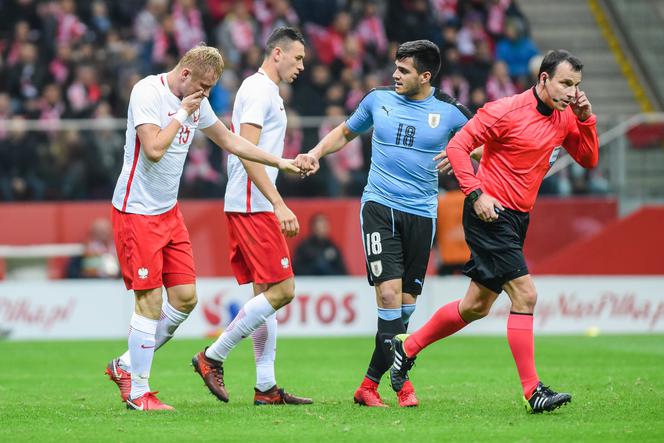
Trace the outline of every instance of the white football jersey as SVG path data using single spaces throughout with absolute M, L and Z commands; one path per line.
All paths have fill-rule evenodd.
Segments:
M 203 99 L 198 110 L 191 114 L 178 131 L 172 143 L 158 163 L 150 161 L 141 148 L 136 129 L 141 124 L 153 124 L 165 129 L 181 106 L 181 100 L 172 93 L 168 86 L 166 74 L 148 76 L 136 83 L 132 90 L 128 110 L 126 136 L 123 167 L 116 185 L 112 202 L 114 207 L 123 212 L 147 215 L 155 215 L 165 213 L 176 205 L 180 180 L 188 151 L 197 128 L 206 128 L 213 125 L 218 120 L 211 107 L 207 98 Z
M 261 68 L 259 71 L 245 79 L 237 92 L 233 108 L 231 129 L 239 136 L 241 124 L 253 124 L 262 127 L 258 144 L 259 148 L 281 158 L 283 152 L 287 121 L 283 101 L 279 94 L 279 88 L 265 73 Z M 251 181 L 238 157 L 234 155 L 229 155 L 227 168 L 228 174 L 228 181 L 225 194 L 225 211 L 246 213 L 259 212 L 273 212 L 273 207 L 267 199 Z M 274 185 L 279 172 L 277 168 L 266 166 L 266 172 Z

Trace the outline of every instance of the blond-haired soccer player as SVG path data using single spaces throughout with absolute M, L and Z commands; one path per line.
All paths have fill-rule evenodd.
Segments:
M 272 168 L 268 170 L 262 165 L 230 156 L 228 162 L 229 179 L 225 196 L 225 208 L 230 240 L 230 262 L 239 285 L 252 282 L 254 295 L 220 337 L 210 347 L 194 356 L 193 364 L 208 388 L 219 399 L 227 403 L 228 395 L 224 382 L 223 363 L 232 349 L 245 337 L 251 335 L 253 339 L 257 378 L 254 399 L 255 405 L 292 404 L 310 404 L 313 400 L 290 394 L 277 386 L 274 368 L 277 328 L 276 311 L 294 299 L 294 278 L 289 250 L 284 237 L 298 235 L 299 226 L 296 216 L 285 204 L 275 186 L 278 171 Z M 282 155 L 287 122 L 286 114 L 278 86 L 281 82 L 292 83 L 304 67 L 303 62 L 305 55 L 304 39 L 297 29 L 281 26 L 273 31 L 267 41 L 264 61 L 258 71 L 244 80 L 236 95 L 232 118 L 232 129 L 262 149 L 275 155 Z
M 124 163 L 114 191 L 112 217 L 116 247 L 126 287 L 134 291 L 136 306 L 130 322 L 127 352 L 109 363 L 106 372 L 118 386 L 128 409 L 139 410 L 174 409 L 160 401 L 150 389 L 148 382 L 154 351 L 167 342 L 196 305 L 195 272 L 191 243 L 177 201 L 178 188 L 188 150 L 196 130 L 200 129 L 217 145 L 235 155 L 294 173 L 300 173 L 294 162 L 269 154 L 227 129 L 214 114 L 206 96 L 220 77 L 224 66 L 222 56 L 216 48 L 200 45 L 188 51 L 171 72 L 146 77 L 133 86 L 128 111 Z M 166 288 L 167 300 L 163 303 L 162 286 Z

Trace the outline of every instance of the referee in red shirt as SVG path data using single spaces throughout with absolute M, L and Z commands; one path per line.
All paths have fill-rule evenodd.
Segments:
M 581 166 L 592 169 L 598 162 L 598 144 L 595 116 L 588 98 L 579 88 L 583 66 L 578 58 L 563 50 L 548 52 L 541 65 L 537 85 L 525 92 L 486 104 L 448 144 L 446 152 L 436 157 L 443 160 L 438 167 L 444 169 L 446 155 L 466 197 L 462 219 L 466 240 L 472 255 L 463 272 L 472 279 L 464 298 L 441 307 L 422 328 L 410 335 L 402 334 L 393 339 L 395 358 L 390 372 L 393 387 L 396 391 L 408 378 L 408 372 L 417 354 L 431 343 L 453 334 L 470 323 L 486 316 L 500 293 L 505 289 L 512 303 L 507 325 L 507 337 L 522 385 L 526 410 L 533 413 L 553 410 L 571 401 L 571 394 L 557 393 L 541 383 L 537 373 L 534 359 L 533 314 L 538 295 L 523 256 L 523 246 L 529 221 L 529 212 L 533 207 L 540 185 L 556 154 L 553 150 L 562 145 Z M 474 173 L 469 154 L 475 148 L 482 145 L 484 150 L 478 171 Z

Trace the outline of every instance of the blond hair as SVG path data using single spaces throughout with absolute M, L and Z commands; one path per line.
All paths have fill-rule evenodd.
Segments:
M 220 52 L 216 47 L 208 46 L 204 43 L 200 43 L 200 44 L 187 51 L 177 64 L 176 69 L 187 68 L 198 74 L 203 74 L 212 71 L 216 74 L 217 80 L 221 75 L 224 66 L 224 62 Z

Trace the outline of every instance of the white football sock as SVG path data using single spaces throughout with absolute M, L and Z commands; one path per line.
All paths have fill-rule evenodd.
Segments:
M 147 318 L 134 313 L 131 318 L 128 342 L 130 356 L 133 363 L 131 378 L 131 389 L 130 398 L 135 399 L 149 391 L 149 378 L 155 347 L 155 337 L 158 321 Z
M 263 392 L 268 390 L 276 384 L 274 365 L 276 354 L 277 320 L 275 313 L 267 318 L 265 322 L 261 325 L 252 333 L 253 345 L 256 367 L 256 388 Z
M 244 338 L 252 334 L 268 317 L 276 312 L 263 293 L 259 294 L 247 302 L 219 338 L 206 350 L 205 355 L 209 358 L 219 361 L 224 361 L 227 357 L 229 352 Z
M 175 331 L 181 323 L 185 321 L 189 314 L 177 310 L 166 301 L 162 308 L 160 319 L 158 322 L 155 338 L 155 351 L 161 347 L 172 338 Z M 131 358 L 128 349 L 123 355 L 119 357 L 120 362 L 120 367 L 125 370 L 131 372 Z

